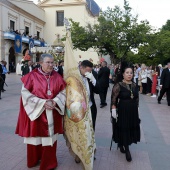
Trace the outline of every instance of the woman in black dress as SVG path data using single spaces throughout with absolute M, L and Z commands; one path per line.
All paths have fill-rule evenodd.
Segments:
M 113 131 L 113 141 L 119 145 L 117 146 L 121 149 L 119 150 L 126 155 L 126 160 L 130 162 L 132 159 L 129 149 L 129 145 L 133 144 L 131 143 L 136 143 L 140 141 L 140 121 L 138 112 L 139 100 L 138 88 L 134 82 L 132 82 L 133 74 L 133 69 L 130 67 L 126 67 L 123 71 L 123 79 L 122 81 L 115 84 L 112 90 L 111 101 L 111 109 L 112 117 L 117 120 L 116 121 Z

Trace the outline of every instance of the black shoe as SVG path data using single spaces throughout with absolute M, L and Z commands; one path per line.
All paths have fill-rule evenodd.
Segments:
M 126 160 L 129 162 L 133 161 L 132 160 L 132 158 L 129 150 L 127 150 L 126 153 Z
M 161 101 L 158 101 L 158 104 L 161 104 Z
M 99 107 L 102 108 L 104 107 L 107 106 L 107 103 L 103 104 Z
M 77 156 L 75 157 L 75 161 L 77 164 L 81 162 L 80 158 Z
M 118 144 L 117 147 L 117 151 L 119 147 L 121 153 L 125 153 L 125 150 L 123 146 Z
M 168 103 L 168 106 L 170 106 L 170 103 Z
M 94 160 L 96 160 L 96 157 L 94 157 Z

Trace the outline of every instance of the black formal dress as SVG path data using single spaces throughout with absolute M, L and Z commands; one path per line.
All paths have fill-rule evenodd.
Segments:
M 161 76 L 161 80 L 160 85 L 162 85 L 162 90 L 161 88 L 160 94 L 158 98 L 158 102 L 160 102 L 162 98 L 166 91 L 167 98 L 168 106 L 170 106 L 170 69 L 167 68 L 163 70 Z
M 101 105 L 106 105 L 106 100 L 107 92 L 109 85 L 109 81 L 110 69 L 106 66 L 104 67 L 103 67 L 99 70 L 98 75 L 98 79 L 100 86 L 100 90 L 99 94 L 101 102 Z
M 133 144 L 131 143 L 136 143 L 140 141 L 140 121 L 138 111 L 138 105 L 139 101 L 138 88 L 135 83 L 129 85 L 123 82 L 116 83 L 112 90 L 111 101 L 111 110 L 113 105 L 116 106 L 117 110 L 118 118 L 113 130 L 113 134 L 112 138 L 115 143 L 117 143 L 120 145 L 127 146 Z

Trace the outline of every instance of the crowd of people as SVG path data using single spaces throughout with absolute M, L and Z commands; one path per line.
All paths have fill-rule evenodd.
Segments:
M 148 66 L 144 64 L 134 64 L 132 65 L 133 71 L 133 82 L 137 85 L 139 89 L 139 93 L 155 98 L 159 96 L 161 96 L 158 100 L 159 105 L 161 103 L 160 100 L 163 99 L 167 99 L 168 103 L 168 107 L 170 103 L 169 96 L 169 90 L 168 92 L 167 88 L 169 88 L 169 79 L 168 70 L 170 67 L 168 62 L 167 65 L 166 64 L 163 68 L 162 64 Z M 112 64 L 107 67 L 110 69 L 110 73 L 109 78 L 110 83 L 114 83 L 114 82 L 116 79 L 118 74 L 121 66 L 120 64 L 114 65 Z M 95 66 L 94 67 L 94 71 L 98 72 L 97 73 L 100 71 L 101 65 L 97 65 Z M 167 89 L 165 90 L 164 88 L 165 88 Z M 168 94 L 168 98 L 167 96 Z
M 117 66 L 115 67 L 122 70 L 120 71 L 114 69 L 113 65 L 108 67 L 107 62 L 103 61 L 97 72 L 89 60 L 85 60 L 77 64 L 77 69 L 80 75 L 80 82 L 73 76 L 66 80 L 66 84 L 63 78 L 64 62 L 60 61 L 60 66 L 57 66 L 52 56 L 48 54 L 42 54 L 40 62 L 40 67 L 36 68 L 22 77 L 23 86 L 21 92 L 22 97 L 21 100 L 20 111 L 16 130 L 16 134 L 24 137 L 24 141 L 27 145 L 27 166 L 30 168 L 36 166 L 41 158 L 40 170 L 52 169 L 57 167 L 56 149 L 57 141 L 57 135 L 61 133 L 65 130 L 66 139 L 70 139 L 70 134 L 74 133 L 74 138 L 72 135 L 72 140 L 67 141 L 71 143 L 69 149 L 75 152 L 75 162 L 78 163 L 82 162 L 86 170 L 92 170 L 93 160 L 95 160 L 95 152 L 96 150 L 94 136 L 97 114 L 97 107 L 95 101 L 94 94 L 99 94 L 100 100 L 100 108 L 104 108 L 107 104 L 106 99 L 107 92 L 109 85 L 109 81 L 112 73 L 112 78 L 116 76 L 116 72 L 121 74 L 122 79 L 118 82 L 112 79 L 112 83 L 114 82 L 111 98 L 111 116 L 114 124 L 112 140 L 117 144 L 121 152 L 125 154 L 126 160 L 130 162 L 132 159 L 129 147 L 132 143 L 136 143 L 140 141 L 140 120 L 138 112 L 139 103 L 138 86 L 132 81 L 133 77 L 133 68 L 128 66 L 124 68 Z M 84 158 L 77 147 L 74 147 L 75 143 L 74 139 L 80 140 L 75 136 L 84 135 L 82 124 L 81 127 L 76 127 L 81 130 L 70 131 L 70 123 L 76 122 L 76 126 L 79 121 L 83 119 L 88 108 L 90 108 L 89 113 L 91 113 L 87 124 L 85 125 L 92 128 L 85 138 L 84 140 L 90 138 L 91 144 L 90 146 L 86 148 L 87 142 L 82 150 L 86 152 L 91 150 L 89 158 Z M 66 105 L 65 128 L 63 129 L 61 122 L 62 115 L 64 115 L 63 106 L 64 108 L 66 101 Z M 52 156 L 50 160 L 47 159 L 51 152 Z M 88 163 L 83 159 L 90 159 Z M 46 125 L 44 124 L 44 120 L 49 123 Z M 58 118 L 58 123 L 55 119 L 56 115 Z M 52 117 L 47 117 L 49 113 Z M 69 122 L 68 118 L 73 121 Z M 58 71 L 61 69 L 62 67 L 62 71 Z M 81 86 L 81 80 L 83 84 Z M 86 116 L 85 120 L 88 120 Z
M 22 34 L 20 31 L 11 29 L 8 27 L 9 28 L 5 31 L 13 33 L 17 35 L 20 35 L 26 37 L 31 38 L 35 40 L 38 40 L 42 42 L 44 42 L 46 41 L 42 38 L 36 35 L 35 36 L 29 35 L 29 31 L 27 34 L 25 30 Z
M 7 90 L 4 89 L 4 85 L 8 86 L 7 85 L 5 81 L 6 79 L 6 74 L 10 74 L 10 73 L 7 69 L 6 67 L 7 63 L 6 61 L 2 60 L 0 66 L 0 100 L 1 98 L 1 92 L 5 92 Z
M 78 163 L 82 162 L 86 170 L 91 170 L 95 156 L 96 149 L 94 136 L 97 116 L 97 108 L 94 95 L 99 93 L 100 101 L 100 108 L 103 109 L 107 106 L 106 98 L 108 89 L 111 83 L 113 84 L 110 103 L 111 120 L 113 129 L 112 139 L 117 145 L 121 153 L 125 154 L 125 157 L 128 162 L 132 162 L 132 157 L 130 151 L 129 146 L 134 143 L 140 142 L 140 125 L 141 121 L 139 115 L 139 93 L 153 97 L 153 98 L 157 96 L 157 100 L 160 105 L 163 96 L 167 98 L 168 106 L 170 106 L 170 62 L 164 69 L 160 63 L 158 66 L 147 66 L 144 64 L 129 64 L 126 62 L 115 65 L 108 65 L 106 61 L 102 61 L 100 65 L 93 65 L 93 63 L 87 60 L 82 61 L 77 64 L 77 71 L 80 77 L 73 76 L 65 80 L 64 69 L 64 61 L 55 62 L 53 57 L 49 54 L 42 54 L 38 63 L 33 63 L 27 52 L 26 52 L 22 63 L 18 63 L 16 73 L 22 75 L 22 84 L 20 108 L 16 132 L 20 136 L 24 137 L 24 141 L 27 145 L 27 166 L 30 168 L 36 166 L 41 159 L 40 170 L 44 170 L 55 169 L 58 164 L 56 155 L 57 139 L 58 134 L 65 134 L 70 144 L 69 150 L 72 149 L 75 153 L 75 162 Z M 89 119 L 85 126 L 90 131 L 84 136 L 84 140 L 87 138 L 91 138 L 91 145 L 86 148 L 89 142 L 84 143 L 83 153 L 90 151 L 89 158 L 85 158 L 79 153 L 81 149 L 74 146 L 76 142 L 75 139 L 79 140 L 79 138 L 73 138 L 72 134 L 82 136 L 83 130 L 84 129 L 83 124 L 79 124 L 84 117 L 86 112 L 91 113 L 85 118 L 86 122 Z M 1 75 L 0 83 L 1 87 L 0 92 L 4 91 L 5 76 L 8 72 L 6 68 L 6 61 L 1 61 L 0 73 Z M 76 122 L 77 130 L 70 130 L 71 126 L 70 127 L 71 122 Z M 63 127 L 63 118 L 65 122 Z M 72 120 L 70 123 L 68 119 Z

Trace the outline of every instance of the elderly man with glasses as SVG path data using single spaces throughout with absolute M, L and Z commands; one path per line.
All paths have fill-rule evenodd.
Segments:
M 63 79 L 57 72 L 53 70 L 54 58 L 49 54 L 42 54 L 40 60 L 41 67 L 35 69 L 23 77 L 21 79 L 22 83 L 20 107 L 18 122 L 16 132 L 19 136 L 24 137 L 24 141 L 27 145 L 27 166 L 30 168 L 36 166 L 41 160 L 40 166 L 40 170 L 44 170 L 55 169 L 58 165 L 56 156 L 57 138 L 58 134 L 62 134 L 63 132 L 62 119 L 64 114 L 65 102 L 65 87 L 66 85 Z

